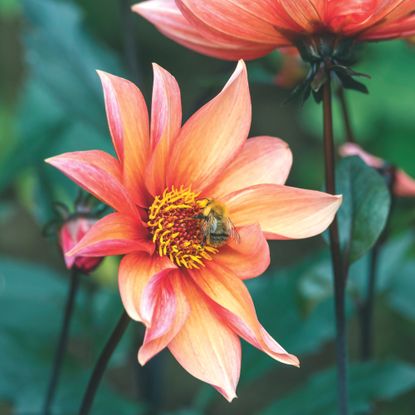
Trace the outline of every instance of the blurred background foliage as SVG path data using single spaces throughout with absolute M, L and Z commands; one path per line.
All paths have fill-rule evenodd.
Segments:
M 57 200 L 71 205 L 76 195 L 76 186 L 43 162 L 44 158 L 66 151 L 97 148 L 112 152 L 106 122 L 101 88 L 95 70 L 101 69 L 136 81 L 150 103 L 152 82 L 151 62 L 156 62 L 175 75 L 181 87 L 185 118 L 215 95 L 230 75 L 235 65 L 202 56 L 178 46 L 164 37 L 145 21 L 130 12 L 128 0 L 109 0 L 99 3 L 92 0 L 0 0 L 0 414 L 40 414 L 51 366 L 68 284 L 68 275 L 54 242 L 42 237 L 42 228 L 52 217 L 51 204 Z M 303 363 L 300 370 L 278 364 L 251 347 L 244 348 L 239 398 L 230 405 L 208 386 L 192 378 L 165 351 L 142 369 L 137 363 L 136 354 L 143 335 L 143 328 L 133 323 L 113 358 L 92 410 L 95 415 L 133 414 L 196 415 L 206 414 L 335 415 L 336 397 L 333 342 L 334 330 L 330 264 L 322 237 L 304 241 L 271 242 L 272 264 L 266 274 L 248 284 L 264 326 L 291 352 L 297 354 Z M 415 405 L 415 355 L 415 309 L 414 200 L 398 200 L 393 213 L 390 236 L 382 252 L 377 289 L 375 315 L 375 355 L 372 361 L 361 363 L 359 349 L 359 307 L 365 295 L 368 260 L 365 249 L 356 251 L 348 285 L 348 303 L 351 411 L 356 414 L 412 415 Z M 414 177 L 415 93 L 415 48 L 404 41 L 368 45 L 362 51 L 358 70 L 370 74 L 369 96 L 347 91 L 356 138 L 366 149 L 398 165 Z M 281 63 L 281 57 L 277 53 L 249 65 L 253 110 L 252 135 L 267 134 L 281 137 L 289 143 L 294 153 L 294 165 L 288 184 L 315 189 L 322 189 L 321 109 L 311 101 L 304 106 L 295 101 L 284 104 L 290 91 L 276 87 L 274 80 Z M 95 359 L 117 320 L 122 308 L 117 290 L 117 258 L 108 258 L 92 276 L 83 278 L 63 373 L 53 411 L 57 415 L 75 414 Z M 340 114 L 336 109 L 336 136 L 340 143 L 344 137 Z M 369 191 L 375 178 L 363 172 Z M 379 214 L 374 204 L 373 218 Z M 354 230 L 358 233 L 360 226 L 356 221 Z

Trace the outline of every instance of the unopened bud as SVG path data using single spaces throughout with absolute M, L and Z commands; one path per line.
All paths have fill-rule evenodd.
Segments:
M 76 215 L 69 218 L 64 222 L 59 231 L 59 243 L 63 253 L 66 266 L 69 269 L 75 269 L 87 274 L 93 271 L 101 262 L 103 258 L 99 257 L 90 257 L 74 255 L 75 256 L 68 256 L 64 254 L 70 251 L 83 237 L 97 221 L 96 219 L 80 215 Z

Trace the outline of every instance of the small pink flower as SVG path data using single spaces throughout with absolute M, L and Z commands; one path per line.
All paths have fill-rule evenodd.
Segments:
M 84 236 L 93 226 L 98 221 L 95 219 L 82 216 L 75 216 L 70 218 L 64 222 L 59 231 L 59 243 L 63 253 L 65 262 L 67 269 L 75 269 L 87 274 L 91 272 L 100 264 L 103 259 L 102 257 L 91 257 L 79 255 L 71 256 L 65 255 L 65 253 L 70 251 Z
M 347 143 L 340 147 L 339 152 L 342 157 L 353 156 L 358 156 L 368 165 L 377 169 L 381 169 L 386 167 L 389 165 L 384 160 L 366 152 L 359 145 L 352 143 Z M 415 180 L 407 174 L 402 169 L 396 169 L 395 174 L 393 189 L 394 194 L 399 197 L 415 197 Z

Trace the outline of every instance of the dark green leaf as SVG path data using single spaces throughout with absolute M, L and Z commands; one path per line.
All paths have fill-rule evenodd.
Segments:
M 339 163 L 336 173 L 337 193 L 343 194 L 343 202 L 338 214 L 338 219 L 341 248 L 345 256 L 352 263 L 364 255 L 375 243 L 381 234 L 385 226 L 389 212 L 390 206 L 390 195 L 384 179 L 372 168 L 368 166 L 358 157 L 347 157 Z

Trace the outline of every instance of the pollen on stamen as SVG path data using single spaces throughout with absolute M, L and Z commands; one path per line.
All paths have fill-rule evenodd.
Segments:
M 168 256 L 170 260 L 180 267 L 184 267 L 190 269 L 199 268 L 205 266 L 204 261 L 212 260 L 212 255 L 218 252 L 217 248 L 205 244 L 200 222 L 197 218 L 203 212 L 203 204 L 198 198 L 200 194 L 194 192 L 189 188 L 182 187 L 178 188 L 173 187 L 164 191 L 162 195 L 156 196 L 149 210 L 149 215 L 147 225 L 152 236 L 152 240 L 156 245 L 156 252 L 161 256 Z

